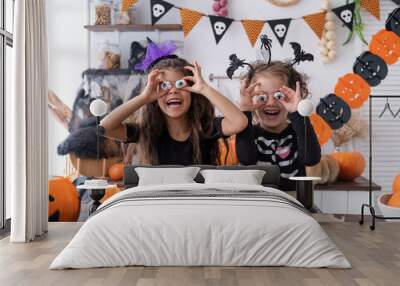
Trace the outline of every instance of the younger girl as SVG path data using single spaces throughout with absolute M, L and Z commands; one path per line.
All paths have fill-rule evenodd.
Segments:
M 242 82 L 241 99 L 241 108 L 248 117 L 248 127 L 236 136 L 236 150 L 239 161 L 244 165 L 259 164 L 266 164 L 279 165 L 281 172 L 280 189 L 284 191 L 295 190 L 295 183 L 288 179 L 293 176 L 306 176 L 305 166 L 311 166 L 320 162 L 321 150 L 316 135 L 308 118 L 302 117 L 297 111 L 298 104 L 302 98 L 308 95 L 307 85 L 302 75 L 294 69 L 290 63 L 276 61 L 269 63 L 257 63 L 253 66 L 253 70 L 249 72 Z M 252 125 L 253 117 L 256 124 Z M 279 97 L 279 91 L 284 97 Z M 307 135 L 305 132 L 307 127 Z
M 166 164 L 179 165 L 202 164 L 216 164 L 218 156 L 218 145 L 217 140 L 222 137 L 237 133 L 245 129 L 247 125 L 247 118 L 239 109 L 221 94 L 206 83 L 202 77 L 200 67 L 196 62 L 193 67 L 187 61 L 176 56 L 166 56 L 153 63 L 149 71 L 147 85 L 141 94 L 120 106 L 114 110 L 102 120 L 100 124 L 103 128 L 104 136 L 132 143 L 137 143 L 139 156 L 141 164 L 158 165 Z M 125 119 L 137 112 L 138 121 L 133 124 L 124 124 Z M 214 104 L 225 117 L 221 118 L 215 118 Z

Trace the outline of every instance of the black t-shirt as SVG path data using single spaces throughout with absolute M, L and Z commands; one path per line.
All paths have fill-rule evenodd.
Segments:
M 160 136 L 156 143 L 158 154 L 158 164 L 163 165 L 190 165 L 194 164 L 193 157 L 193 147 L 189 137 L 186 141 L 180 141 L 174 140 L 170 135 L 167 128 Z M 209 138 L 200 138 L 200 148 L 202 156 L 202 160 L 199 164 L 215 165 L 217 158 L 213 158 L 211 150 L 214 144 L 216 144 L 217 140 L 223 136 L 221 123 L 223 118 L 221 117 L 214 118 L 213 131 Z M 127 124 L 126 126 L 127 130 L 127 143 L 138 143 L 140 136 L 140 130 L 135 126 Z
M 305 166 L 311 166 L 316 164 L 320 161 L 321 153 L 321 149 L 317 137 L 311 124 L 308 118 L 304 118 L 297 112 L 288 115 L 291 122 L 285 130 L 278 134 L 269 132 L 258 125 L 253 126 L 251 113 L 245 112 L 246 116 L 248 117 L 249 123 L 247 128 L 236 136 L 236 150 L 238 158 L 241 164 L 248 165 L 258 164 L 259 165 L 279 165 L 281 173 L 279 188 L 284 191 L 291 191 L 295 190 L 295 182 L 290 180 L 289 177 L 302 176 L 306 176 Z

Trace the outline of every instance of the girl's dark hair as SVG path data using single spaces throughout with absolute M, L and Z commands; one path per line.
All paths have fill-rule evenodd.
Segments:
M 295 90 L 296 88 L 296 82 L 299 81 L 301 87 L 302 97 L 305 98 L 309 95 L 309 92 L 307 84 L 308 79 L 306 75 L 299 72 L 293 67 L 292 63 L 288 62 L 278 61 L 274 61 L 267 63 L 260 61 L 258 61 L 252 64 L 253 69 L 248 72 L 245 76 L 244 79 L 250 84 L 257 74 L 264 73 L 275 75 L 282 78 L 282 80 L 287 83 L 285 84 L 289 87 Z
M 193 164 L 204 164 L 203 160 L 204 156 L 210 156 L 211 163 L 216 163 L 219 153 L 218 142 L 213 143 L 210 154 L 203 154 L 200 145 L 202 139 L 210 138 L 214 127 L 215 111 L 214 107 L 208 99 L 201 95 L 191 93 L 191 104 L 187 113 L 189 126 L 191 130 L 191 134 L 189 139 L 192 145 L 193 155 Z M 166 119 L 157 102 L 156 101 L 142 107 L 138 112 L 136 124 L 140 131 L 140 137 L 138 142 L 136 148 L 129 148 L 136 151 L 140 157 L 141 164 L 155 165 L 159 164 L 157 145 L 163 143 L 158 141 L 164 132 L 168 132 L 167 127 Z M 167 57 L 154 64 L 149 71 L 156 69 L 170 69 L 183 74 L 185 76 L 192 76 L 192 72 L 184 68 L 186 66 L 192 66 L 188 61 L 178 57 Z M 132 152 L 127 152 L 130 162 L 133 156 Z M 179 156 L 179 149 L 176 155 Z

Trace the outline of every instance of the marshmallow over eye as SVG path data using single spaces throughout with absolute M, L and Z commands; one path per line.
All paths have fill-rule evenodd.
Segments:
M 175 82 L 175 86 L 177 89 L 181 89 L 187 86 L 187 82 L 185 80 L 181 79 L 182 80 L 178 80 Z
M 254 97 L 253 98 L 253 104 L 263 103 L 267 101 L 267 95 L 263 94 L 259 95 L 258 95 Z
M 167 91 L 171 89 L 172 87 L 172 86 L 171 82 L 167 81 L 163 81 L 160 85 L 161 89 L 165 91 Z

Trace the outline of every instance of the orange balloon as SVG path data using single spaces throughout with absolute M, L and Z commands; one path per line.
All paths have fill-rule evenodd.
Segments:
M 400 38 L 393 32 L 383 29 L 377 33 L 373 36 L 369 46 L 370 52 L 379 56 L 388 64 L 395 64 L 398 60 L 400 56 Z
M 388 206 L 395 207 L 399 207 L 400 209 L 400 192 L 397 192 L 393 193 L 388 201 Z
M 352 108 L 357 108 L 361 107 L 364 103 L 368 99 L 371 92 L 371 89 L 368 83 L 360 76 L 353 73 L 349 73 L 344 76 L 338 79 L 338 81 L 335 87 L 335 94 L 340 97 Z
M 312 114 L 309 118 L 315 132 L 317 136 L 319 144 L 322 146 L 328 142 L 331 137 L 333 133 L 333 132 L 330 126 L 317 114 Z
M 48 211 L 49 221 L 77 221 L 80 211 L 80 198 L 75 186 L 69 179 L 62 177 L 54 177 L 48 181 L 49 202 Z
M 108 173 L 110 177 L 113 181 L 118 181 L 122 179 L 123 178 L 124 170 L 124 164 L 122 163 L 118 163 L 111 165 L 109 169 Z

